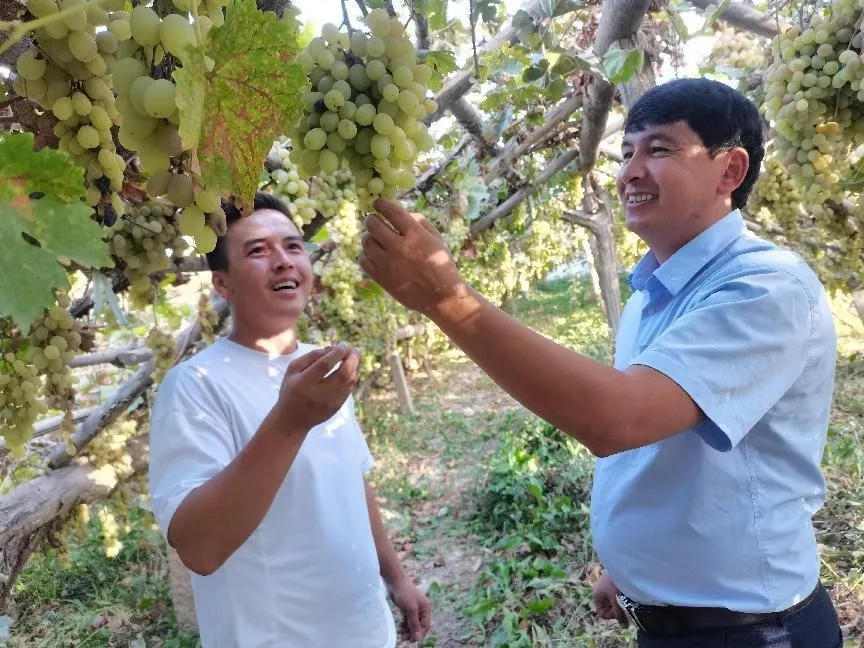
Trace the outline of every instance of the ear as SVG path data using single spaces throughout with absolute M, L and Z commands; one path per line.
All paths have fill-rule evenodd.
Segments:
M 735 147 L 726 153 L 726 166 L 720 181 L 719 191 L 723 194 L 730 194 L 736 190 L 743 182 L 747 174 L 749 167 L 749 155 L 745 149 L 741 147 Z
M 220 296 L 227 301 L 230 294 L 230 290 L 228 286 L 226 273 L 222 271 L 213 271 L 211 279 L 213 287 Z

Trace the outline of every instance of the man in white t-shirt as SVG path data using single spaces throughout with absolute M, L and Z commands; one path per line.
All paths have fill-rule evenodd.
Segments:
M 150 428 L 150 487 L 155 518 L 190 572 L 203 648 L 393 648 L 397 630 L 386 599 L 387 592 L 403 614 L 403 637 L 420 641 L 430 627 L 430 604 L 401 566 L 384 529 L 374 492 L 363 478 L 373 461 L 355 417 L 351 392 L 357 377 L 357 357 L 346 344 L 321 349 L 296 341 L 296 326 L 312 287 L 312 268 L 300 234 L 280 200 L 259 192 L 251 215 L 242 219 L 230 208 L 228 232 L 208 256 L 215 289 L 232 306 L 233 332 L 169 372 L 158 390 Z

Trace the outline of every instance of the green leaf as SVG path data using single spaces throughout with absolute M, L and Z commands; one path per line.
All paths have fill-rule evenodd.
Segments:
M 527 83 L 533 82 L 542 78 L 546 74 L 546 70 L 542 67 L 535 65 L 530 66 L 523 69 L 522 80 Z
M 706 18 L 702 28 L 701 28 L 700 32 L 709 33 L 714 23 L 718 20 L 728 7 L 730 4 L 730 0 L 722 0 L 712 11 Z
M 440 50 L 436 51 L 430 51 L 426 56 L 425 63 L 431 67 L 433 71 L 432 81 L 429 85 L 436 91 L 442 86 L 443 77 L 459 68 L 458 64 L 453 53 L 445 50 Z
M 584 4 L 583 0 L 559 0 L 556 5 L 551 17 L 553 18 L 562 16 L 575 10 L 585 5 Z
M 0 135 L 0 239 L 5 245 L 0 259 L 0 315 L 8 316 L 24 331 L 55 301 L 53 289 L 68 287 L 66 272 L 58 263 L 58 257 L 75 262 L 84 267 L 113 267 L 99 226 L 90 217 L 93 210 L 82 202 L 84 191 L 84 171 L 69 161 L 65 154 L 47 148 L 34 153 L 32 133 Z M 40 199 L 30 197 L 41 193 Z
M 667 8 L 668 15 L 680 39 L 685 42 L 690 39 L 689 31 L 680 14 L 672 8 Z
M 526 606 L 531 615 L 542 615 L 549 611 L 554 605 L 554 599 L 548 598 L 542 598 L 529 602 Z
M 447 0 L 428 0 L 426 17 L 430 30 L 437 31 L 443 29 L 447 23 Z
M 302 93 L 309 87 L 306 75 L 294 61 L 298 48 L 298 25 L 290 13 L 280 20 L 275 13 L 258 11 L 254 0 L 233 0 L 228 6 L 224 26 L 210 30 L 205 44 L 190 53 L 189 64 L 174 72 L 180 116 L 180 135 L 185 147 L 198 150 L 196 160 L 206 189 L 233 195 L 244 213 L 248 212 L 257 186 L 264 157 L 277 136 L 292 129 L 302 114 Z
M 618 84 L 625 83 L 630 80 L 633 76 L 642 70 L 644 63 L 644 51 L 640 48 L 635 48 L 627 50 L 622 50 L 617 48 L 613 48 L 606 52 L 603 58 L 603 66 L 609 80 L 612 84 Z

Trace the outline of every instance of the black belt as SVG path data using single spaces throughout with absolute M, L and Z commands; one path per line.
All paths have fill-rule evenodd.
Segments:
M 807 605 L 819 592 L 822 587 L 820 583 L 806 598 L 789 608 L 780 612 L 766 613 L 749 613 L 733 611 L 725 608 L 712 607 L 659 606 L 639 604 L 622 593 L 617 596 L 618 602 L 632 623 L 639 629 L 652 636 L 675 636 L 700 631 L 762 624 L 779 623 L 787 616 Z

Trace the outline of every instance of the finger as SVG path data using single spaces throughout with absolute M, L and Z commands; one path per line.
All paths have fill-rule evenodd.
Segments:
M 368 235 L 367 242 L 370 238 L 376 242 L 385 250 L 387 245 L 400 238 L 400 233 L 396 231 L 390 226 L 378 215 L 373 214 L 368 216 L 365 222 L 365 228 Z
M 376 273 L 377 267 L 373 261 L 367 256 L 364 250 L 359 256 L 358 259 L 358 263 L 365 275 L 374 279 Z
M 326 353 L 303 372 L 304 376 L 308 376 L 310 380 L 317 381 L 321 381 L 340 361 L 344 361 L 347 356 L 351 353 L 350 346 L 343 344 L 337 344 L 329 349 Z
M 629 620 L 625 612 L 617 602 L 617 599 L 612 607 L 614 616 L 614 617 L 622 628 L 627 628 L 629 625 Z
M 366 249 L 378 248 L 383 251 L 384 249 L 380 242 L 376 239 L 374 237 L 370 232 L 366 231 L 361 236 L 361 248 Z
M 422 637 L 421 625 L 419 617 L 419 611 L 417 606 L 412 606 L 403 611 L 407 620 L 411 638 L 414 641 L 420 641 Z
M 435 227 L 423 214 L 413 212 L 409 214 L 428 232 L 438 238 L 442 238 L 440 233 Z
M 418 224 L 414 217 L 397 202 L 387 199 L 379 198 L 372 204 L 375 208 L 395 229 L 400 234 L 404 236 L 407 232 L 417 229 Z
M 293 374 L 300 373 L 304 371 L 327 353 L 331 347 L 320 349 L 315 349 L 292 361 L 287 368 L 287 373 Z
M 425 597 L 421 600 L 419 613 L 422 632 L 421 640 L 428 633 L 431 628 L 431 605 L 429 600 Z

